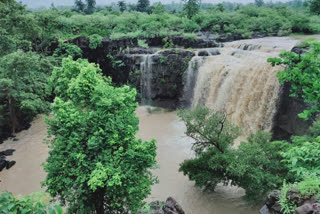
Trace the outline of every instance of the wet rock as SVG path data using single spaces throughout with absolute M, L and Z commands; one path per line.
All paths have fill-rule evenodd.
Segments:
M 291 51 L 297 54 L 301 54 L 304 53 L 310 49 L 308 48 L 306 48 L 294 47 Z
M 7 165 L 7 161 L 5 160 L 5 156 L 1 156 L 0 159 L 0 173 Z
M 16 164 L 16 161 L 7 161 L 6 169 L 9 169 Z
M 208 51 L 204 50 L 198 52 L 198 56 L 209 56 L 209 55 Z
M 2 151 L 0 152 L 0 156 L 10 156 L 14 154 L 12 153 L 16 150 L 12 149 L 8 149 L 4 151 Z
M 279 203 L 278 202 L 279 197 L 281 193 L 277 190 L 273 190 L 275 191 L 270 192 L 267 197 L 265 204 L 260 211 L 260 213 L 264 214 L 273 213 L 281 213 L 281 207 Z
M 305 204 L 301 206 L 297 208 L 296 207 L 295 214 L 313 214 L 314 212 L 313 213 L 313 208 L 311 204 Z
M 290 140 L 291 136 L 300 136 L 305 134 L 312 123 L 312 120 L 305 120 L 298 117 L 297 115 L 310 107 L 301 99 L 293 97 L 290 97 L 290 93 L 291 83 L 285 83 L 280 87 L 279 101 L 276 108 L 277 110 L 273 120 L 273 126 L 272 130 L 273 140 Z
M 6 156 L 11 156 L 15 150 L 11 149 L 10 149 L 0 152 L 0 173 L 4 168 L 9 169 L 14 165 L 15 165 L 16 162 L 14 161 L 10 161 L 6 160 Z
M 271 212 L 270 212 L 268 207 L 265 205 L 260 209 L 259 213 L 260 211 L 260 214 L 271 214 Z
M 170 197 L 165 201 L 167 202 L 155 201 L 150 203 L 149 205 L 150 209 L 148 210 L 141 210 L 136 213 L 139 214 L 185 214 L 185 213 L 181 207 L 177 202 L 176 200 L 171 197 Z
M 166 205 L 163 210 L 167 214 L 185 214 L 185 213 L 182 208 L 177 202 L 176 200 L 171 197 L 169 197 L 166 201 Z
M 220 55 L 221 54 L 219 50 L 217 49 L 209 49 L 208 51 L 211 56 Z

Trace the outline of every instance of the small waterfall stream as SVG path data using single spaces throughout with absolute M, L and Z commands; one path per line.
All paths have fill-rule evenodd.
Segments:
M 141 80 L 140 85 L 141 83 L 141 88 L 142 104 L 145 105 L 150 104 L 150 102 L 152 99 L 152 86 L 151 88 L 152 80 L 152 68 L 153 62 L 152 57 L 155 55 L 144 55 L 143 54 L 142 59 L 140 66 L 141 76 Z
M 191 106 L 194 94 L 194 89 L 197 81 L 198 71 L 201 66 L 202 66 L 206 59 L 206 57 L 195 56 L 189 61 L 187 70 L 186 71 L 184 75 L 184 82 L 183 95 L 181 99 L 180 100 L 181 106 L 185 107 L 189 107 Z

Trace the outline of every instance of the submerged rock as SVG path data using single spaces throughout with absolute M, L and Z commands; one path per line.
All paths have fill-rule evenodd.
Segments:
M 167 197 L 169 198 L 165 201 L 167 202 L 155 201 L 150 203 L 149 206 L 150 208 L 151 209 L 138 211 L 138 213 L 136 214 L 185 214 L 184 210 L 182 208 L 178 203 L 176 200 L 171 197 Z
M 0 173 L 4 168 L 9 169 L 13 166 L 14 166 L 16 162 L 14 161 L 10 161 L 6 160 L 6 156 L 11 156 L 15 150 L 11 149 L 7 149 L 9 150 L 1 151 L 0 154 Z

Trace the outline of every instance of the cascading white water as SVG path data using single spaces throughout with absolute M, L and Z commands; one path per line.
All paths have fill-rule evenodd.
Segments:
M 151 88 L 152 80 L 152 67 L 153 63 L 152 58 L 154 55 L 143 55 L 142 58 L 142 60 L 140 64 L 141 77 L 140 84 L 141 88 L 142 104 L 150 104 L 148 103 L 152 98 L 152 86 Z
M 276 74 L 283 67 L 272 67 L 267 61 L 268 58 L 277 56 L 283 50 L 289 50 L 295 45 L 296 41 L 288 38 L 264 38 L 255 40 L 239 41 L 227 44 L 224 48 L 220 49 L 222 55 L 213 56 L 209 56 L 203 65 L 199 68 L 196 85 L 194 91 L 194 96 L 192 104 L 193 107 L 204 105 L 216 111 L 222 111 L 226 112 L 230 121 L 242 128 L 245 135 L 260 130 L 271 130 L 273 117 L 276 111 L 276 105 L 278 100 L 279 90 L 279 83 Z
M 194 90 L 193 90 L 195 86 L 197 81 L 198 71 L 204 62 L 206 58 L 206 57 L 195 56 L 189 61 L 187 70 L 185 71 L 184 82 L 183 95 L 181 99 L 180 98 L 181 105 L 185 107 L 189 107 L 191 105 L 194 93 Z

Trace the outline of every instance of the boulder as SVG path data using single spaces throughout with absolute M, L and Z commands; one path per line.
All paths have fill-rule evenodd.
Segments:
M 171 197 L 170 197 L 168 198 L 167 198 L 166 202 L 156 201 L 150 203 L 149 205 L 150 209 L 146 210 L 141 210 L 136 213 L 139 214 L 185 214 L 184 210 L 182 208 L 178 203 L 176 200 Z

